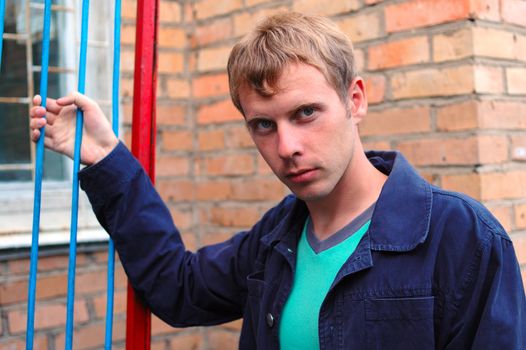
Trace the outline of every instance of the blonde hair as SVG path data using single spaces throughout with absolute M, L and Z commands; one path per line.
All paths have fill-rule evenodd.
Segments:
M 346 101 L 349 85 L 356 76 L 352 43 L 348 37 L 330 20 L 322 17 L 305 15 L 293 12 L 285 12 L 268 17 L 258 24 L 255 29 L 234 46 L 230 54 L 227 67 L 231 97 L 234 104 L 239 111 L 243 112 L 240 102 L 239 91 L 241 87 L 246 86 L 253 89 L 262 96 L 271 96 L 277 93 L 276 85 L 281 73 L 289 63 L 302 63 L 317 67 L 339 95 L 342 101 Z

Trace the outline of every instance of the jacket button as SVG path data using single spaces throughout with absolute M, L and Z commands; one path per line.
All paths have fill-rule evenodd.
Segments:
M 274 316 L 270 313 L 269 312 L 266 316 L 266 320 L 267 324 L 270 328 L 272 328 L 274 324 Z

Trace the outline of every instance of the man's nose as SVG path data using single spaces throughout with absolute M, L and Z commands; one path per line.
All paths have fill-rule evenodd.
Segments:
M 278 128 L 278 152 L 279 156 L 283 159 L 291 159 L 297 156 L 302 154 L 302 142 L 300 133 L 293 127 L 281 125 Z

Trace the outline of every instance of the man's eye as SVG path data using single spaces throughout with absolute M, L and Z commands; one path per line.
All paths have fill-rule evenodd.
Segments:
M 272 128 L 273 123 L 271 121 L 267 120 L 260 120 L 255 124 L 257 129 L 264 130 Z
M 251 132 L 259 134 L 264 134 L 269 132 L 273 130 L 274 126 L 274 122 L 270 120 L 266 119 L 255 119 L 251 121 L 250 121 L 248 125 Z
M 308 117 L 313 115 L 315 111 L 313 107 L 305 107 L 300 110 L 300 114 L 301 114 Z

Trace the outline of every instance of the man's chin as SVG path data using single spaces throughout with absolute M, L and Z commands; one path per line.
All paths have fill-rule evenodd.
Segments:
M 307 189 L 305 188 L 301 189 L 293 188 L 292 186 L 288 186 L 292 193 L 297 197 L 302 200 L 306 202 L 314 202 L 322 200 L 328 196 L 329 192 L 329 191 L 318 190 L 314 189 Z

